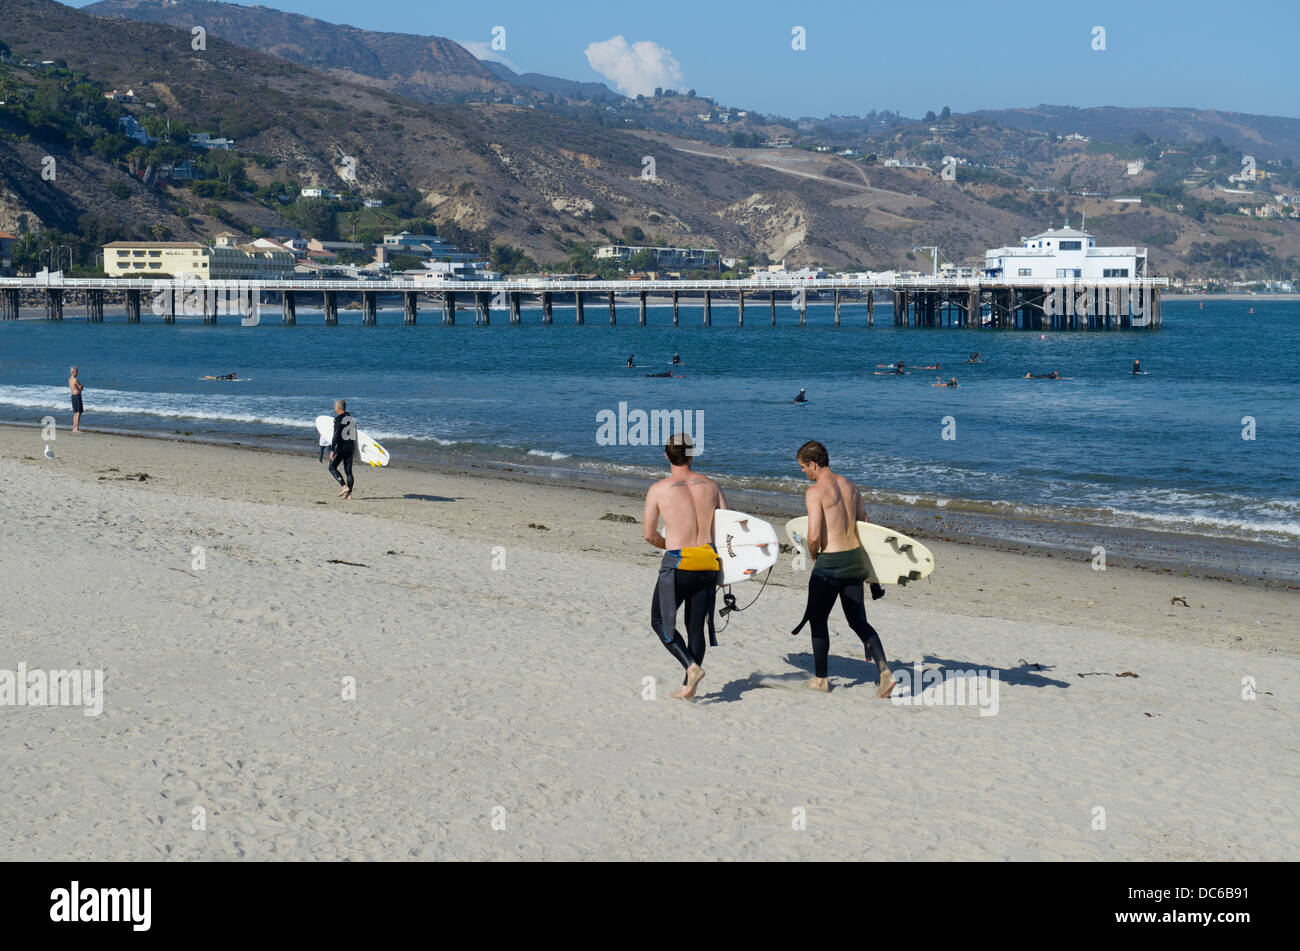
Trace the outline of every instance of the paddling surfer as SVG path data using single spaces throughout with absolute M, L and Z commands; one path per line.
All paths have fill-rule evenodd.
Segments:
M 705 654 L 705 627 L 710 627 L 720 561 L 712 544 L 714 511 L 728 507 L 723 492 L 715 481 L 692 470 L 691 457 L 692 442 L 684 432 L 672 435 L 664 447 L 671 473 L 651 486 L 647 493 L 643 518 L 643 536 L 652 546 L 665 550 L 651 607 L 651 625 L 666 648 L 686 670 L 682 688 L 670 695 L 675 698 L 691 699 L 705 674 L 701 665 Z M 689 646 L 675 628 L 677 609 L 684 604 Z M 664 535 L 658 532 L 659 517 L 664 521 Z
M 809 441 L 799 448 L 796 459 L 803 473 L 812 482 L 804 494 L 808 516 L 808 554 L 816 559 L 809 580 L 807 602 L 804 617 L 792 633 L 797 635 L 806 622 L 810 624 L 814 659 L 814 678 L 806 686 L 821 691 L 829 691 L 828 668 L 829 639 L 828 618 L 837 597 L 850 626 L 863 642 L 867 660 L 875 663 L 879 671 L 877 698 L 887 698 L 895 686 L 879 636 L 868 622 L 865 614 L 864 583 L 869 575 L 869 562 L 857 533 L 856 522 L 866 520 L 865 504 L 857 487 L 848 479 L 831 471 L 826 447 L 818 441 Z

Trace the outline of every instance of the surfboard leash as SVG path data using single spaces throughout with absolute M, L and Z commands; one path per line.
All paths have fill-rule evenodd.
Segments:
M 725 631 L 730 621 L 729 614 L 733 612 L 742 612 L 753 606 L 762 594 L 770 577 L 772 571 L 775 565 L 771 565 L 768 569 L 759 591 L 749 603 L 742 608 L 737 605 L 735 595 L 731 593 L 731 585 L 724 586 L 724 593 L 723 597 L 724 607 L 718 610 L 718 614 L 727 620 L 719 632 Z

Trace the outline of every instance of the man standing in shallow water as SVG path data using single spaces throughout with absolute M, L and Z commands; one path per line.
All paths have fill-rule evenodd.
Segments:
M 848 624 L 864 643 L 867 661 L 874 661 L 879 671 L 878 699 L 888 697 L 895 686 L 878 634 L 866 620 L 863 584 L 869 576 L 869 563 L 857 533 L 856 522 L 867 520 L 864 501 L 858 489 L 850 480 L 831 471 L 827 449 L 818 441 L 809 441 L 798 449 L 796 458 L 803 473 L 811 482 L 805 497 L 808 516 L 808 554 L 816 559 L 809 581 L 805 616 L 791 634 L 796 634 L 810 622 L 814 661 L 814 678 L 806 686 L 821 691 L 829 691 L 828 668 L 829 639 L 828 618 L 838 596 Z
M 705 628 L 711 617 L 720 562 L 712 544 L 713 512 L 728 507 L 722 491 L 715 481 L 692 470 L 690 452 L 692 444 L 688 436 L 680 432 L 671 436 L 664 450 L 671 468 L 669 476 L 653 484 L 647 493 L 643 519 L 643 536 L 652 546 L 665 550 L 651 609 L 652 626 L 666 648 L 686 670 L 682 688 L 670 695 L 675 698 L 692 699 L 705 673 L 701 665 L 705 654 Z M 685 602 L 689 648 L 675 628 L 677 609 Z M 665 534 L 661 536 L 657 528 L 660 515 L 664 520 Z
M 78 367 L 74 366 L 70 368 L 70 374 L 68 382 L 71 398 L 73 417 L 72 433 L 81 433 L 79 426 L 81 416 L 84 410 L 82 396 L 84 388 L 78 377 Z

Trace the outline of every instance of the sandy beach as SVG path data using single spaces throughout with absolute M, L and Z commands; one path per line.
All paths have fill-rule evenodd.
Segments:
M 830 695 L 759 685 L 808 677 L 812 659 L 807 634 L 788 635 L 802 613 L 807 576 L 784 558 L 758 602 L 721 631 L 696 702 L 668 699 L 681 674 L 648 625 L 658 554 L 641 540 L 639 497 L 476 474 L 357 467 L 358 498 L 344 503 L 314 452 L 279 453 L 149 438 L 59 432 L 48 461 L 39 429 L 0 426 L 0 566 L 9 589 L 0 669 L 103 670 L 103 714 L 36 706 L 0 708 L 0 762 L 8 779 L 0 859 L 946 859 L 1295 860 L 1300 854 L 1295 788 L 1300 762 L 1300 597 L 1290 590 L 1117 568 L 1094 572 L 1088 555 L 1048 558 L 935 541 L 936 574 L 867 607 L 895 669 L 997 672 L 997 710 L 874 700 L 875 669 L 838 613 L 833 614 Z M 735 589 L 742 606 L 759 590 L 751 583 Z

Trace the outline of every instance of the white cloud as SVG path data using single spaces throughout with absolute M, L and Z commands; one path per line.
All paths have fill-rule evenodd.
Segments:
M 592 69 L 613 82 L 620 91 L 631 96 L 640 94 L 651 95 L 656 87 L 677 87 L 683 83 L 683 72 L 669 50 L 651 41 L 640 41 L 629 44 L 624 36 L 618 35 L 607 40 L 591 43 L 584 52 Z

